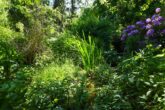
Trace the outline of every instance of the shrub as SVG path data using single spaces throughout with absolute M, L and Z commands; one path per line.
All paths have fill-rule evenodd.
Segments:
M 13 109 L 11 110 L 16 109 L 24 108 L 24 104 L 25 100 L 24 96 L 26 92 L 27 88 L 31 81 L 33 70 L 33 68 L 27 67 L 23 68 L 22 68 L 13 73 L 12 76 L 13 76 L 12 79 L 8 80 L 5 80 L 1 79 L 0 82 L 0 98 L 1 104 L 0 109 L 4 110 Z
M 97 87 L 102 87 L 109 84 L 109 81 L 110 83 L 113 79 L 113 75 L 115 75 L 114 72 L 114 70 L 109 66 L 111 65 L 105 64 L 101 64 L 97 66 L 96 66 L 94 71 L 91 72 L 90 75 L 89 79 L 91 79 Z
M 74 98 L 76 90 L 80 84 L 79 81 L 75 76 L 77 72 L 77 67 L 76 67 L 69 61 L 70 62 L 66 62 L 63 64 L 51 64 L 37 71 L 36 70 L 36 75 L 34 76 L 30 85 L 28 88 L 28 90 L 25 95 L 26 99 L 26 107 L 32 109 L 54 109 L 58 107 L 64 108 L 75 107 L 71 104 L 79 103 L 78 102 L 74 102 Z
M 6 1 L 0 1 L 0 18 L 1 16 L 0 21 L 1 21 L 0 28 L 0 69 L 1 67 L 0 74 L 1 72 L 0 78 L 3 79 L 9 79 L 11 76 L 11 72 L 13 72 L 17 69 L 18 63 L 20 59 L 20 55 L 17 51 L 15 47 L 13 42 L 15 38 L 19 37 L 19 33 L 18 33 L 11 29 L 10 28 L 7 17 L 8 15 L 8 2 Z
M 50 7 L 41 5 L 40 3 L 43 1 L 39 0 L 35 1 L 29 0 L 31 1 L 25 0 L 12 0 L 11 3 L 9 10 L 9 18 L 10 24 L 15 31 L 20 32 L 20 30 L 23 34 L 21 35 L 23 36 L 22 39 L 18 39 L 14 40 L 16 41 L 15 45 L 17 46 L 18 51 L 22 54 L 23 58 L 22 60 L 23 64 L 28 65 L 32 65 L 36 63 L 36 57 L 40 56 L 42 53 L 43 52 L 48 51 L 48 49 L 45 44 L 45 41 L 51 37 L 53 36 L 57 36 L 58 33 L 62 31 L 62 25 L 63 27 L 61 15 L 58 11 L 53 9 Z M 22 26 L 21 31 L 19 27 L 21 23 Z
M 97 93 L 96 97 L 95 97 L 93 106 L 93 110 L 132 110 L 132 108 L 129 102 L 127 102 L 122 96 L 121 98 L 120 87 L 116 85 L 106 85 L 100 88 L 96 89 Z M 114 78 L 113 80 L 115 80 Z
M 155 14 L 150 18 L 148 18 L 144 21 L 137 21 L 135 25 L 130 25 L 124 30 L 122 35 L 121 40 L 124 41 L 126 40 L 126 46 L 127 50 L 131 51 L 132 50 L 137 50 L 137 49 L 145 47 L 146 44 L 151 43 L 155 45 L 155 46 L 159 45 L 163 45 L 161 46 L 164 47 L 164 43 L 165 29 L 164 31 L 165 25 L 165 18 L 160 15 L 161 8 L 157 8 L 155 11 Z
M 24 107 L 30 109 L 34 110 L 35 109 L 57 109 L 59 108 L 64 109 L 81 110 L 88 109 L 92 109 L 94 104 L 96 95 L 97 93 L 95 85 L 96 86 L 100 87 L 100 84 L 96 83 L 92 80 L 88 78 L 86 72 L 81 70 L 80 68 L 74 66 L 72 62 L 68 61 L 64 62 L 66 63 L 60 64 L 51 64 L 46 66 L 42 69 L 40 69 L 36 71 L 34 76 L 33 76 L 31 84 L 28 87 L 28 89 L 25 95 L 26 100 L 25 105 Z M 110 78 L 113 79 L 110 74 L 108 75 L 108 71 L 106 68 L 105 74 L 102 75 L 106 76 L 101 78 L 103 79 L 101 80 L 97 79 L 102 83 L 106 81 L 102 81 L 108 76 L 111 76 Z M 92 79 L 96 79 L 96 76 L 95 78 Z M 107 84 L 108 83 L 103 83 L 105 84 Z
M 100 16 L 100 12 L 99 14 L 98 9 L 90 8 L 92 9 L 86 9 L 78 19 L 74 19 L 71 21 L 73 21 L 71 25 L 71 29 L 70 29 L 73 34 L 75 35 L 79 34 L 77 35 L 79 36 L 83 39 L 85 34 L 85 37 L 87 40 L 89 35 L 90 37 L 91 35 L 92 39 L 96 39 L 96 45 L 98 45 L 98 46 L 103 48 L 103 49 L 107 50 L 111 47 L 112 37 L 111 37 L 115 30 L 113 30 L 115 27 L 116 26 L 107 19 L 101 18 Z
M 120 67 L 118 72 L 120 73 L 120 78 L 122 78 L 118 81 L 120 82 L 121 94 L 123 99 L 126 99 L 127 102 L 130 103 L 132 109 L 136 110 L 143 109 L 151 110 L 160 109 L 164 109 L 164 84 L 165 82 L 164 77 L 165 79 L 164 72 L 164 65 L 165 61 L 164 56 L 164 52 L 161 52 L 160 48 L 154 48 L 151 46 L 146 46 L 148 47 L 136 54 L 136 55 L 129 59 L 124 60 L 119 67 Z
M 116 22 L 120 23 L 116 25 L 118 25 L 118 27 L 121 23 L 123 27 L 124 26 L 132 23 L 140 19 L 142 19 L 146 17 L 151 15 L 154 9 L 158 7 L 163 8 L 164 8 L 164 4 L 165 4 L 163 0 L 157 1 L 153 0 L 147 1 L 139 1 L 131 0 L 133 1 L 127 0 L 114 1 L 110 0 L 96 0 L 95 3 L 95 9 L 99 8 L 100 17 L 108 18 L 113 21 Z
M 94 81 L 96 81 L 96 91 L 95 89 L 96 95 L 92 107 L 92 109 L 96 110 L 105 109 L 122 110 L 120 109 L 133 110 L 151 110 L 164 109 L 164 82 L 165 84 L 164 65 L 165 61 L 164 56 L 164 51 L 163 51 L 159 48 L 161 47 L 153 48 L 153 46 L 149 45 L 149 46 L 130 58 L 131 59 L 125 59 L 118 67 L 116 72 L 114 71 L 105 72 L 101 70 L 101 72 L 99 71 L 95 73 L 97 73 L 94 78 Z M 99 80 L 95 78 L 99 75 L 99 72 L 102 73 Z M 103 69 L 106 70 L 108 69 Z M 112 74 L 107 74 L 110 73 Z
M 77 50 L 76 45 L 80 43 L 81 42 L 77 39 L 76 39 L 74 35 L 70 34 L 69 32 L 65 32 L 61 34 L 60 33 L 59 37 L 53 37 L 49 39 L 48 44 L 50 47 L 53 53 L 55 59 L 59 60 L 59 61 L 63 62 L 68 58 L 73 60 L 75 64 L 79 65 L 81 61 L 79 57 L 80 57 Z

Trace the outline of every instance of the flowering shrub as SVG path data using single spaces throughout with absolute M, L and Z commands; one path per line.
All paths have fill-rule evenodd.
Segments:
M 151 18 L 147 18 L 146 20 L 141 20 L 136 22 L 136 24 L 130 25 L 125 28 L 122 33 L 121 39 L 122 41 L 126 41 L 126 40 L 135 36 L 139 36 L 142 37 L 138 40 L 145 40 L 153 42 L 157 44 L 162 44 L 162 46 L 164 42 L 163 42 L 165 39 L 163 41 L 163 36 L 165 36 L 165 18 L 160 15 L 161 10 L 160 8 L 156 8 L 155 13 Z

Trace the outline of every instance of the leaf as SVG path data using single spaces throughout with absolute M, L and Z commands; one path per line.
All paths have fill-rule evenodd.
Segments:
M 150 82 L 144 82 L 146 85 L 151 86 Z
M 148 90 L 150 91 L 147 91 L 146 96 L 149 96 L 151 94 L 152 90 Z
M 107 3 L 107 0 L 100 0 L 100 3 L 103 4 Z

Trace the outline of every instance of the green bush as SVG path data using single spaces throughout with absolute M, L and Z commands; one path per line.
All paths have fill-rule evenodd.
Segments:
M 27 91 L 25 95 L 26 99 L 26 108 L 34 110 L 37 109 L 54 109 L 59 107 L 65 109 L 69 109 L 80 108 L 81 102 L 84 99 L 81 99 L 81 97 L 83 98 L 85 93 L 83 93 L 84 90 L 79 88 L 85 87 L 84 86 L 84 81 L 85 80 L 81 81 L 81 77 L 79 77 L 82 73 L 82 75 L 85 73 L 81 72 L 78 72 L 78 68 L 74 66 L 72 62 L 68 61 L 63 64 L 51 64 L 43 68 L 38 70 L 33 78 L 31 83 L 29 86 Z M 76 75 L 77 77 L 77 78 L 75 77 Z M 75 95 L 77 94 L 78 96 Z
M 132 109 L 134 110 L 145 109 L 150 110 L 165 109 L 164 100 L 164 85 L 165 81 L 164 68 L 165 61 L 164 56 L 164 52 L 160 52 L 160 49 L 158 48 L 153 48 L 152 46 L 148 46 L 148 47 L 140 52 L 136 55 L 129 59 L 124 60 L 119 67 L 121 67 L 117 70 L 119 70 L 121 81 L 120 79 L 121 91 L 122 97 L 129 103 L 130 103 Z
M 115 70 L 108 65 L 106 65 L 105 64 L 97 67 L 94 72 L 92 77 L 89 78 L 94 82 L 95 86 L 95 97 L 92 103 L 92 110 L 131 110 L 131 106 L 129 102 L 122 97 L 121 92 L 121 88 L 119 87 L 123 86 L 120 84 L 120 78 L 121 78 L 117 72 L 114 72 L 117 70 Z
M 92 109 L 97 110 L 104 109 L 121 110 L 163 110 L 165 106 L 164 103 L 165 103 L 164 98 L 164 82 L 165 84 L 164 66 L 165 62 L 164 51 L 161 50 L 160 47 L 154 48 L 153 46 L 149 45 L 149 46 L 130 58 L 125 59 L 122 63 L 119 64 L 117 69 L 114 71 L 104 68 L 103 69 L 99 68 L 94 72 L 96 73 L 94 77 L 93 78 L 95 82 L 96 90 L 95 89 L 96 94 L 92 107 Z M 100 77 L 97 79 L 98 75 Z
M 123 26 L 134 23 L 136 21 L 140 19 L 146 18 L 147 17 L 151 15 L 154 10 L 158 7 L 162 8 L 163 10 L 165 4 L 164 0 L 157 1 L 153 0 L 144 1 L 128 0 L 113 1 L 111 0 L 96 0 L 95 3 L 96 6 L 94 7 L 97 9 L 99 9 L 100 15 L 101 17 L 105 17 L 110 19 L 111 20 L 115 22 L 119 22 L 118 27 L 121 23 Z
M 48 44 L 50 47 L 53 53 L 55 59 L 59 60 L 59 61 L 63 62 L 68 58 L 73 60 L 75 64 L 79 65 L 81 61 L 79 57 L 80 57 L 77 50 L 76 45 L 80 43 L 80 40 L 76 39 L 74 35 L 73 35 L 68 32 L 65 32 L 61 34 L 60 33 L 59 37 L 53 37 L 49 39 Z
M 103 47 L 106 51 L 107 50 L 111 47 L 112 37 L 111 37 L 114 32 L 112 31 L 114 31 L 112 27 L 114 26 L 116 26 L 107 19 L 102 19 L 100 16 L 100 14 L 97 9 L 96 9 L 90 8 L 92 9 L 86 9 L 78 19 L 73 19 L 73 23 L 71 25 L 71 29 L 70 29 L 73 33 L 74 35 L 78 35 L 77 34 L 82 38 L 84 38 L 84 34 L 87 40 L 88 38 L 88 36 L 92 36 L 92 39 L 96 39 L 97 42 L 96 43 L 99 47 Z
M 20 69 L 13 73 L 12 76 L 13 76 L 12 79 L 8 80 L 2 80 L 1 78 L 0 83 L 0 100 L 1 104 L 0 109 L 3 110 L 9 110 L 7 109 L 13 110 L 17 110 L 21 108 L 23 109 L 24 108 L 24 104 L 25 100 L 24 96 L 27 90 L 28 85 L 30 84 L 31 80 L 32 77 L 34 72 L 33 73 L 33 68 L 27 67 Z
M 110 81 L 114 80 L 113 77 L 114 75 L 115 77 L 114 70 L 109 66 L 111 65 L 105 64 L 101 64 L 97 66 L 95 66 L 95 70 L 90 73 L 90 77 L 89 78 L 94 82 L 96 86 L 101 87 L 109 84 Z
M 19 53 L 17 51 L 15 47 L 13 42 L 15 38 L 19 37 L 19 33 L 18 33 L 11 29 L 10 28 L 7 16 L 8 16 L 8 9 L 9 5 L 7 1 L 0 1 L 0 18 L 1 16 L 0 20 L 1 24 L 0 25 L 0 69 L 1 67 L 0 72 L 0 79 L 10 79 L 11 75 L 11 72 L 14 72 L 17 68 L 19 60 L 21 57 Z
M 120 91 L 120 87 L 118 86 L 116 85 L 118 84 L 113 84 L 115 85 L 106 85 L 100 88 L 99 88 L 96 90 L 97 92 L 93 105 L 93 109 L 91 110 L 133 110 L 130 104 L 131 103 L 129 103 L 124 99 L 123 98 L 121 95 Z M 114 78 L 113 80 L 115 80 Z M 115 83 L 117 83 L 116 81 Z M 117 80 L 117 77 L 116 78 Z
M 61 32 L 63 28 L 62 19 L 61 14 L 59 13 L 60 12 L 51 8 L 52 7 L 44 6 L 41 4 L 42 0 L 34 0 L 36 1 L 30 0 L 11 0 L 8 15 L 9 20 L 11 28 L 14 30 L 18 32 L 22 31 L 22 39 L 16 39 L 15 45 L 17 46 L 17 50 L 21 53 L 23 57 L 22 62 L 25 65 L 33 65 L 37 63 L 38 63 L 36 57 L 38 58 L 41 55 L 51 49 L 45 45 L 47 40 L 51 37 L 58 36 L 59 32 Z M 20 28 L 21 24 L 22 26 L 21 31 Z

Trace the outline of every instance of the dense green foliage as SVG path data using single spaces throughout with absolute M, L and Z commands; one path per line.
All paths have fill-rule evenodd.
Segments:
M 76 14 L 76 3 L 82 4 L 84 0 L 70 0 L 70 10 L 67 9 L 68 3 L 64 0 L 57 0 L 53 2 L 52 7 L 49 5 L 50 1 L 46 0 L 0 0 L 0 86 L 0 110 L 165 110 L 165 50 L 164 46 L 165 28 L 165 0 L 148 0 L 144 1 L 140 0 L 95 0 L 92 6 L 82 10 L 80 14 Z M 145 28 L 141 30 L 136 22 L 143 20 Z M 134 31 L 138 27 L 140 33 L 136 34 L 129 33 Z M 156 17 L 153 18 L 154 11 L 156 8 Z M 143 43 L 146 45 L 137 45 L 137 43 Z M 148 25 L 152 25 L 148 30 Z M 153 23 L 157 22 L 158 26 Z M 131 24 L 136 24 L 135 27 Z

